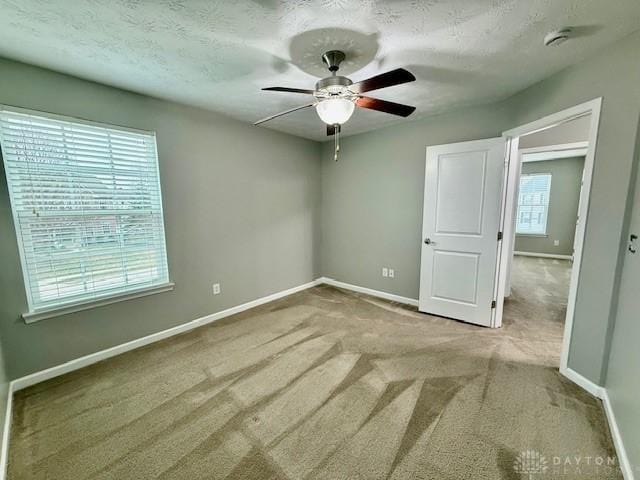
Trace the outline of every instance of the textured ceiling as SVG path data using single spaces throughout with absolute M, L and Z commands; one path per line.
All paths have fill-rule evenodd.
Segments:
M 417 82 L 374 92 L 372 96 L 418 106 L 410 120 L 461 106 L 484 103 L 509 96 L 637 29 L 640 24 L 640 0 L 201 0 L 0 0 L 0 55 L 118 87 L 211 109 L 247 122 L 305 103 L 308 96 L 259 91 L 263 86 L 289 86 L 309 89 L 323 72 L 319 56 L 325 50 L 338 47 L 349 55 L 343 71 L 355 81 L 403 65 L 415 74 Z M 311 108 L 271 122 L 266 126 L 296 135 L 324 141 L 325 129 Z M 345 134 L 361 132 L 408 120 L 359 109 L 344 129 Z M 555 49 L 542 47 L 542 40 L 547 31 L 567 25 L 576 27 L 576 38 Z

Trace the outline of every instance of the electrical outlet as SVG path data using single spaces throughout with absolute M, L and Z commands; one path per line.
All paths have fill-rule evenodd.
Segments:
M 220 294 L 221 292 L 221 288 L 219 283 L 215 283 L 214 285 L 213 283 L 213 294 L 216 295 Z
M 387 267 L 383 267 L 382 270 L 382 276 L 384 277 L 388 277 L 389 275 L 388 269 Z
M 389 278 L 394 278 L 395 274 L 394 269 L 390 269 L 389 268 L 388 273 Z
M 559 240 L 554 240 L 554 246 L 559 246 L 560 242 Z

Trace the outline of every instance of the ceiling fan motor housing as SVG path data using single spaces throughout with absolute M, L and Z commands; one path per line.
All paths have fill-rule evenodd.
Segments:
M 324 78 L 318 81 L 315 86 L 315 91 L 325 91 L 331 94 L 339 94 L 345 92 L 348 88 L 353 83 L 348 77 L 334 75 L 334 76 Z

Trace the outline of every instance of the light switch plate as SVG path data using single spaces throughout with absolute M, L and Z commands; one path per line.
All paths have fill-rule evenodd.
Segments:
M 213 283 L 213 294 L 216 295 L 220 294 L 221 292 L 221 288 L 219 283 L 215 283 L 214 285 Z
M 394 278 L 395 274 L 395 273 L 394 269 L 389 269 L 388 272 L 389 278 Z
M 388 269 L 387 267 L 383 267 L 382 270 L 382 276 L 384 277 L 388 277 Z

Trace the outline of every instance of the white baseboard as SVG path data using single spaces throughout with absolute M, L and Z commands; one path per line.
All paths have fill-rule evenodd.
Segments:
M 2 433 L 2 444 L 0 448 L 0 480 L 5 480 L 7 471 L 8 456 L 12 413 L 13 393 L 33 385 L 79 369 L 120 354 L 191 330 L 241 312 L 324 283 L 320 278 L 313 281 L 285 290 L 233 307 L 196 319 L 181 325 L 159 332 L 119 345 L 87 355 L 44 370 L 14 380 L 9 383 L 7 395 L 7 403 L 5 415 L 5 422 Z
M 79 369 L 132 350 L 191 330 L 224 318 L 312 287 L 324 283 L 338 287 L 414 306 L 419 305 L 417 300 L 341 282 L 329 278 L 323 277 L 311 282 L 282 291 L 233 307 L 226 309 L 156 333 L 78 358 L 53 367 L 11 381 L 12 393 L 36 384 Z
M 545 258 L 565 260 L 572 260 L 573 257 L 570 255 L 561 255 L 557 254 L 539 253 L 533 252 L 517 251 L 513 251 L 514 255 L 523 256 L 534 257 Z
M 357 292 L 381 298 L 388 300 L 410 305 L 414 306 L 418 306 L 418 300 L 389 293 L 368 288 L 341 282 L 327 277 L 323 277 L 319 279 L 321 283 L 327 284 L 332 286 Z
M 602 399 L 604 395 L 604 388 L 601 386 L 596 384 L 590 380 L 570 368 L 566 367 L 567 368 L 560 368 L 560 373 L 597 398 Z
M 255 307 L 324 283 L 337 287 L 358 292 L 401 303 L 418 306 L 417 300 L 367 288 L 353 285 L 322 277 L 311 282 L 266 296 L 240 305 L 193 320 L 187 323 L 100 351 L 75 359 L 53 367 L 11 381 L 8 390 L 7 406 L 5 414 L 5 423 L 2 434 L 2 444 L 0 452 L 0 480 L 5 480 L 9 446 L 12 411 L 13 393 L 39 383 L 93 364 L 98 362 L 135 349 L 188 331 Z
M 78 358 L 50 368 L 17 379 L 12 382 L 14 392 L 18 391 L 33 385 L 87 366 L 120 354 L 191 330 L 201 326 L 261 305 L 312 287 L 322 283 L 321 279 L 317 279 L 311 282 L 288 289 L 233 307 L 229 308 L 153 334 Z
M 573 370 L 569 368 L 563 368 L 560 372 L 579 386 L 598 398 L 601 399 L 606 416 L 618 459 L 619 465 L 625 480 L 635 480 L 632 466 L 627 455 L 608 393 L 605 387 L 599 386 Z
M 603 389 L 603 395 L 602 400 L 612 437 L 618 459 L 619 464 L 625 480 L 634 480 L 635 478 L 632 466 L 627 455 L 618 426 L 610 399 L 606 389 Z
M 4 423 L 2 433 L 0 449 L 0 480 L 5 480 L 8 464 L 8 459 L 10 435 L 13 401 L 13 382 L 9 382 L 7 392 L 6 407 L 4 417 Z

